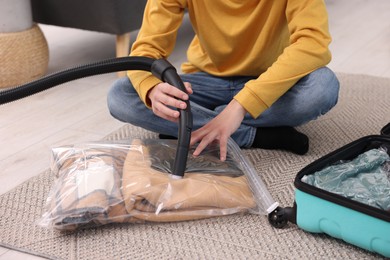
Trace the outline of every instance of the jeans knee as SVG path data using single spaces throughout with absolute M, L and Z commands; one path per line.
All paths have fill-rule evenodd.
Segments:
M 117 108 L 116 103 L 117 105 L 116 98 L 117 100 L 116 95 L 114 90 L 113 92 L 113 88 L 111 88 L 108 93 L 107 96 L 107 106 L 110 113 L 114 118 L 116 113 Z
M 116 80 L 109 91 L 107 95 L 107 103 L 108 109 L 111 115 L 115 118 L 119 120 L 124 122 L 128 122 L 131 116 L 129 112 L 131 111 L 131 102 L 130 98 L 131 94 L 131 89 L 132 87 L 129 82 L 128 78 L 122 78 L 117 80 Z
M 331 108 L 337 103 L 339 91 L 339 82 L 334 72 L 327 67 L 323 67 L 318 69 L 302 79 L 304 80 L 303 84 L 307 86 L 306 87 L 307 94 L 306 98 L 311 100 L 313 104 L 318 107 L 322 107 L 326 110 L 325 112 Z
M 296 117 L 301 119 L 301 121 L 297 120 L 297 125 L 302 124 L 315 119 L 322 115 L 326 114 L 328 112 L 337 104 L 339 91 L 339 82 L 335 74 L 329 68 L 323 67 L 303 78 L 300 82 L 296 83 L 302 87 L 302 91 L 297 100 L 294 112 Z
M 323 109 L 325 110 L 323 114 L 327 112 L 337 104 L 339 93 L 339 82 L 337 78 L 337 77 L 333 71 L 326 67 L 320 69 L 321 75 L 319 84 L 323 86 L 320 87 L 324 90 L 322 95 Z
M 116 108 L 116 104 L 118 103 L 118 89 L 117 91 L 118 85 L 114 83 L 112 87 L 110 89 L 107 94 L 107 102 L 108 108 L 111 114 L 112 114 L 112 110 L 113 112 Z

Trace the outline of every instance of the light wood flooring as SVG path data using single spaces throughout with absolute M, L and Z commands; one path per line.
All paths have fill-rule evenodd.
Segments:
M 47 169 L 49 165 L 49 153 L 50 147 L 84 141 L 91 141 L 100 139 L 123 125 L 109 115 L 106 105 L 106 95 L 112 83 L 117 77 L 116 72 L 87 78 L 67 83 L 31 97 L 8 104 L 0 106 L 0 194 L 7 192 L 19 184 Z M 338 72 L 370 75 L 390 78 L 390 0 L 375 0 L 371 1 L 361 0 L 326 0 L 330 18 L 330 28 L 333 38 L 331 48 L 333 55 L 333 59 L 329 67 Z M 48 41 L 50 53 L 49 74 L 78 65 L 115 57 L 115 36 L 101 33 L 43 25 L 40 25 Z M 177 68 L 184 59 L 185 55 L 185 47 L 193 34 L 187 20 L 181 30 L 175 52 L 170 60 Z M 0 247 L 0 260 L 7 259 L 42 259 L 38 257 Z

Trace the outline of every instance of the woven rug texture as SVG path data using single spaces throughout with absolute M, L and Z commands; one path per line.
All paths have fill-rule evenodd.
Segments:
M 381 259 L 379 255 L 369 252 L 324 234 L 307 233 L 291 223 L 285 229 L 275 229 L 269 224 L 266 216 L 250 215 L 236 215 L 200 220 L 175 223 L 159 223 L 111 225 L 78 231 L 73 233 L 65 233 L 40 227 L 36 223 L 43 213 L 45 201 L 54 180 L 49 169 L 0 197 L 0 245 L 9 248 L 52 259 L 190 259 Z M 327 114 L 316 120 L 298 128 L 310 137 L 310 150 L 306 155 L 301 156 L 282 151 L 273 150 L 247 149 L 242 151 L 253 164 L 273 197 L 282 206 L 292 206 L 294 201 L 294 189 L 293 182 L 297 173 L 308 164 L 334 150 L 363 136 L 375 134 L 379 134 L 382 127 L 390 122 L 390 79 L 359 75 L 339 74 L 338 75 L 341 85 L 339 101 L 336 107 Z M 110 135 L 105 139 L 116 140 L 132 137 L 143 138 L 157 138 L 156 134 L 127 124 Z

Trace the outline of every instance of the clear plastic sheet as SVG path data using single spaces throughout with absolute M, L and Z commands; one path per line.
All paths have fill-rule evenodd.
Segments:
M 173 179 L 169 173 L 174 159 L 177 144 L 177 140 L 160 140 L 152 139 L 146 140 L 134 139 L 125 141 L 112 143 L 98 142 L 86 144 L 57 147 L 52 150 L 51 170 L 57 178 L 47 198 L 46 209 L 39 223 L 41 226 L 50 227 L 60 230 L 70 230 L 113 223 L 169 222 L 191 220 L 227 215 L 242 212 L 248 212 L 256 214 L 267 214 L 278 206 L 269 194 L 262 181 L 234 143 L 229 142 L 228 157 L 225 163 L 219 160 L 219 147 L 210 147 L 198 157 L 188 156 L 187 166 L 185 176 L 181 179 Z
M 341 161 L 338 163 L 327 167 L 311 175 L 302 177 L 302 181 L 319 188 L 371 206 L 385 210 L 390 212 L 390 158 L 385 149 L 379 148 L 366 151 L 350 161 Z

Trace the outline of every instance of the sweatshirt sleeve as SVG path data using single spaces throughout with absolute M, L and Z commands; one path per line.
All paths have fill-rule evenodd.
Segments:
M 271 66 L 255 80 L 249 81 L 241 91 L 234 97 L 248 112 L 252 117 L 256 118 L 294 85 L 301 78 L 319 68 L 324 66 L 330 62 L 331 56 L 328 47 L 331 41 L 331 39 L 328 28 L 328 18 L 326 8 L 323 0 L 288 0 L 286 3 L 286 17 L 290 34 L 289 45 Z
M 157 59 L 162 58 L 167 58 L 173 50 L 176 42 L 177 32 L 181 24 L 184 14 L 184 4 L 176 0 L 171 0 L 157 1 L 151 0 L 146 3 L 142 26 L 134 43 L 131 50 L 130 56 L 143 56 Z M 131 81 L 142 101 L 149 107 L 151 106 L 150 102 L 146 97 L 149 90 L 162 81 L 155 77 L 150 72 L 140 71 L 128 71 L 127 75 Z

